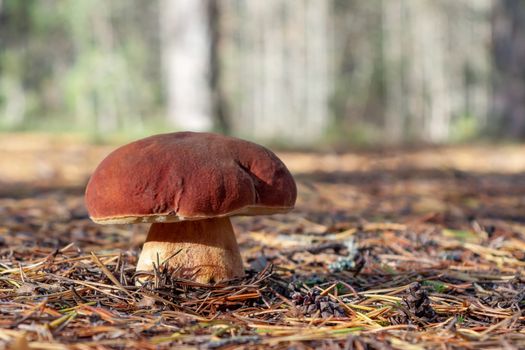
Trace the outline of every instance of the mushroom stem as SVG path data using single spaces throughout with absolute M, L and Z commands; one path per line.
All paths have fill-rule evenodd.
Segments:
M 231 278 L 243 276 L 244 272 L 242 261 L 233 229 L 229 217 L 189 221 L 184 221 L 172 223 L 152 223 L 137 265 L 137 271 L 152 271 L 157 262 L 166 264 L 168 268 L 177 269 L 181 275 L 201 283 L 211 283 Z

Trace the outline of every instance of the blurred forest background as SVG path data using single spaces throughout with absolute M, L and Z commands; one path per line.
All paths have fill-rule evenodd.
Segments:
M 169 130 L 217 130 L 252 139 L 301 145 L 330 144 L 393 144 L 419 142 L 441 143 L 462 142 L 483 138 L 495 140 L 525 139 L 525 0 L 297 0 L 241 1 L 237 0 L 0 0 L 0 131 L 43 130 L 57 132 L 82 132 L 98 138 L 121 133 L 130 137 Z

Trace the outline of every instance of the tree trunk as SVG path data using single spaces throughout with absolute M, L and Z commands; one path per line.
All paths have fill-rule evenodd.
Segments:
M 495 68 L 494 81 L 493 112 L 498 122 L 494 124 L 493 131 L 498 135 L 505 135 L 516 138 L 525 136 L 525 2 L 521 0 L 504 0 L 495 2 L 493 13 L 493 45 L 492 49 Z
M 208 7 L 208 0 L 160 0 L 160 21 L 162 48 L 162 58 L 166 91 L 167 118 L 170 124 L 177 128 L 186 130 L 203 131 L 211 130 L 213 126 L 211 85 L 209 80 L 210 74 L 211 37 L 209 28 Z

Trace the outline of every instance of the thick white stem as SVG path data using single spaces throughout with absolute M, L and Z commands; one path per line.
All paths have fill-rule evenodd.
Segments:
M 152 271 L 157 262 L 163 263 L 174 270 L 178 270 L 181 276 L 203 283 L 211 283 L 242 276 L 244 273 L 242 261 L 232 226 L 228 217 L 193 221 L 185 221 L 173 223 L 156 223 L 152 224 L 137 265 L 137 271 Z

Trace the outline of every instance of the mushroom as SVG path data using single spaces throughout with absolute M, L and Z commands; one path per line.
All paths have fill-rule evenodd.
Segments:
M 200 283 L 210 283 L 243 276 L 244 272 L 241 256 L 229 217 L 239 215 L 262 215 L 287 212 L 294 208 L 296 197 L 296 186 L 293 177 L 279 158 L 269 150 L 257 144 L 240 139 L 209 133 L 179 132 L 152 136 L 125 145 L 110 153 L 99 165 L 90 178 L 85 192 L 85 202 L 92 221 L 101 224 L 119 224 L 152 223 L 137 265 L 137 272 L 153 270 L 157 263 L 165 264 Z

